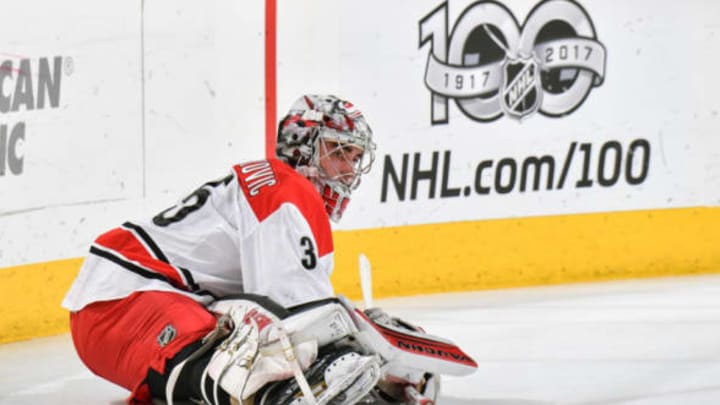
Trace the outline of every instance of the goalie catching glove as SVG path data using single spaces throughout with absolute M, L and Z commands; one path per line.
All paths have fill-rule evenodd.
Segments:
M 347 405 L 359 403 L 382 404 L 433 404 L 439 389 L 439 374 L 465 375 L 474 371 L 477 364 L 452 343 L 426 334 L 420 329 L 389 316 L 376 309 L 363 313 L 343 297 L 313 302 L 286 310 L 265 297 L 247 296 L 242 299 L 217 301 L 209 309 L 222 315 L 215 330 L 203 340 L 203 345 L 185 360 L 172 369 L 166 387 L 166 398 L 169 405 L 173 404 L 173 394 L 188 364 L 203 366 L 199 390 L 194 390 L 205 404 L 282 405 L 322 404 Z

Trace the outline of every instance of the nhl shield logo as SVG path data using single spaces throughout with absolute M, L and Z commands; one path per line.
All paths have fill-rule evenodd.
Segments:
M 539 69 L 537 61 L 533 58 L 522 58 L 514 59 L 508 58 L 503 65 L 503 70 L 504 76 L 501 103 L 502 107 L 506 114 L 517 119 L 521 119 L 526 116 L 534 112 L 540 107 L 542 100 L 542 89 L 539 74 Z
M 157 341 L 160 347 L 164 347 L 172 341 L 177 335 L 177 331 L 173 325 L 169 324 L 164 327 L 164 328 L 161 332 L 157 337 Z

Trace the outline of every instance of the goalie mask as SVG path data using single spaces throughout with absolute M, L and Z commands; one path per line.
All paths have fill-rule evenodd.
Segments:
M 326 210 L 331 220 L 339 221 L 350 199 L 351 192 L 359 186 L 362 174 L 368 173 L 374 160 L 375 145 L 372 140 L 372 132 L 361 112 L 349 102 L 330 95 L 305 95 L 295 102 L 288 113 L 280 122 L 278 132 L 276 155 L 314 183 L 323 198 Z

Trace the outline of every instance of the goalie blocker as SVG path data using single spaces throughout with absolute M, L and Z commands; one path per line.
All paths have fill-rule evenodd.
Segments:
M 460 376 L 472 373 L 477 367 L 475 361 L 450 341 L 424 333 L 421 329 L 389 316 L 377 308 L 363 312 L 343 297 L 317 301 L 286 309 L 265 297 L 245 295 L 237 299 L 216 301 L 209 309 L 220 316 L 216 329 L 194 348 L 192 354 L 184 353 L 184 360 L 172 359 L 168 365 L 172 370 L 152 387 L 155 392 L 163 385 L 166 401 L 172 405 L 178 392 L 190 392 L 189 398 L 211 404 L 279 405 L 320 404 L 390 403 L 433 404 L 439 390 L 439 376 L 443 374 Z

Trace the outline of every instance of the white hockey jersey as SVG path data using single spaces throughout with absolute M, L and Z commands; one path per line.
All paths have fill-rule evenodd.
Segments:
M 231 174 L 222 179 L 206 183 L 176 205 L 149 219 L 126 223 L 98 237 L 63 302 L 63 307 L 71 311 L 76 311 L 93 302 L 123 298 L 136 291 L 158 290 L 179 292 L 205 305 L 217 298 L 245 292 L 269 296 L 285 307 L 335 295 L 329 280 L 333 265 L 333 245 L 330 223 L 321 198 L 311 182 L 280 160 L 268 160 L 235 165 Z

